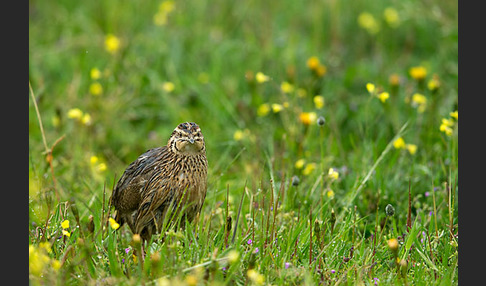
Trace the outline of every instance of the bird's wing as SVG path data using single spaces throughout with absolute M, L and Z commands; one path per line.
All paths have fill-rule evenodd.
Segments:
M 157 171 L 157 164 L 159 161 L 161 156 L 167 147 L 162 147 L 154 148 L 145 152 L 129 165 L 117 183 L 112 193 L 110 200 L 111 204 L 115 206 L 116 209 L 127 209 L 125 210 L 137 209 L 141 200 L 141 192 L 144 186 L 148 181 L 154 172 Z
M 145 185 L 142 192 L 142 200 L 138 209 L 136 223 L 136 232 L 141 233 L 144 228 L 152 224 L 154 220 L 156 227 L 160 228 L 165 218 L 165 214 L 173 203 L 172 209 L 173 208 L 177 207 L 182 196 L 181 188 L 184 188 L 177 181 L 170 177 L 169 173 L 177 173 L 180 168 L 180 164 L 175 164 L 168 159 L 166 160 L 162 160 L 161 167 L 156 171 L 152 175 Z M 167 168 L 175 168 L 169 172 L 168 172 Z M 176 215 L 173 212 L 171 216 Z
M 160 206 L 164 204 L 170 204 L 171 198 L 172 193 L 170 189 L 169 182 L 160 177 L 164 174 L 162 172 L 153 175 L 147 183 L 144 189 L 142 199 L 138 209 L 136 221 L 136 232 L 141 233 L 146 226 L 150 225 L 153 220 L 161 220 L 165 208 Z

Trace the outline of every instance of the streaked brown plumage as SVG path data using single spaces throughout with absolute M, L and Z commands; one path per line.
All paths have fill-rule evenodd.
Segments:
M 185 220 L 192 221 L 201 210 L 206 195 L 207 185 L 207 164 L 205 142 L 199 126 L 194 123 L 185 122 L 178 125 L 174 130 L 166 146 L 150 149 L 141 155 L 129 165 L 115 186 L 110 200 L 116 211 L 115 219 L 121 226 L 126 222 L 134 234 L 139 234 L 144 241 L 149 240 L 151 236 L 162 229 L 164 220 L 170 224 L 182 208 L 186 210 L 182 213 L 181 226 L 184 227 Z

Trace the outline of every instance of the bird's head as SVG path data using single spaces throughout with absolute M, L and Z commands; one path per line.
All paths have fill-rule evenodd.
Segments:
M 168 142 L 168 146 L 172 152 L 177 154 L 188 155 L 196 155 L 205 153 L 205 143 L 204 138 L 201 131 L 199 127 L 196 123 L 190 122 L 186 122 L 180 124 L 174 129 Z

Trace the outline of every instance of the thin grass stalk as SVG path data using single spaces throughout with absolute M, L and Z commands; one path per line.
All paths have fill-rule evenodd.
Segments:
M 245 194 L 245 191 L 242 192 L 242 196 L 241 198 L 239 207 L 238 212 L 236 219 L 236 221 L 233 234 L 232 241 L 231 243 L 234 245 L 234 241 L 235 241 L 236 234 L 238 227 L 239 219 L 241 211 L 244 198 Z M 245 190 L 247 185 L 247 181 L 245 181 L 244 190 Z

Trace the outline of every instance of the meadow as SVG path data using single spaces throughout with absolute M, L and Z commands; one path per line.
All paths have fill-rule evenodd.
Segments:
M 29 8 L 29 283 L 33 285 L 456 285 L 458 281 L 458 30 L 457 1 L 419 0 L 395 1 L 330 0 L 314 1 L 171 1 L 30 1 Z M 144 261 L 139 255 L 140 244 L 126 225 L 119 228 L 109 204 L 112 188 L 127 166 L 146 150 L 165 145 L 173 129 L 181 122 L 198 122 L 206 139 L 209 185 L 203 209 L 196 221 L 183 230 L 167 229 L 150 241 Z

